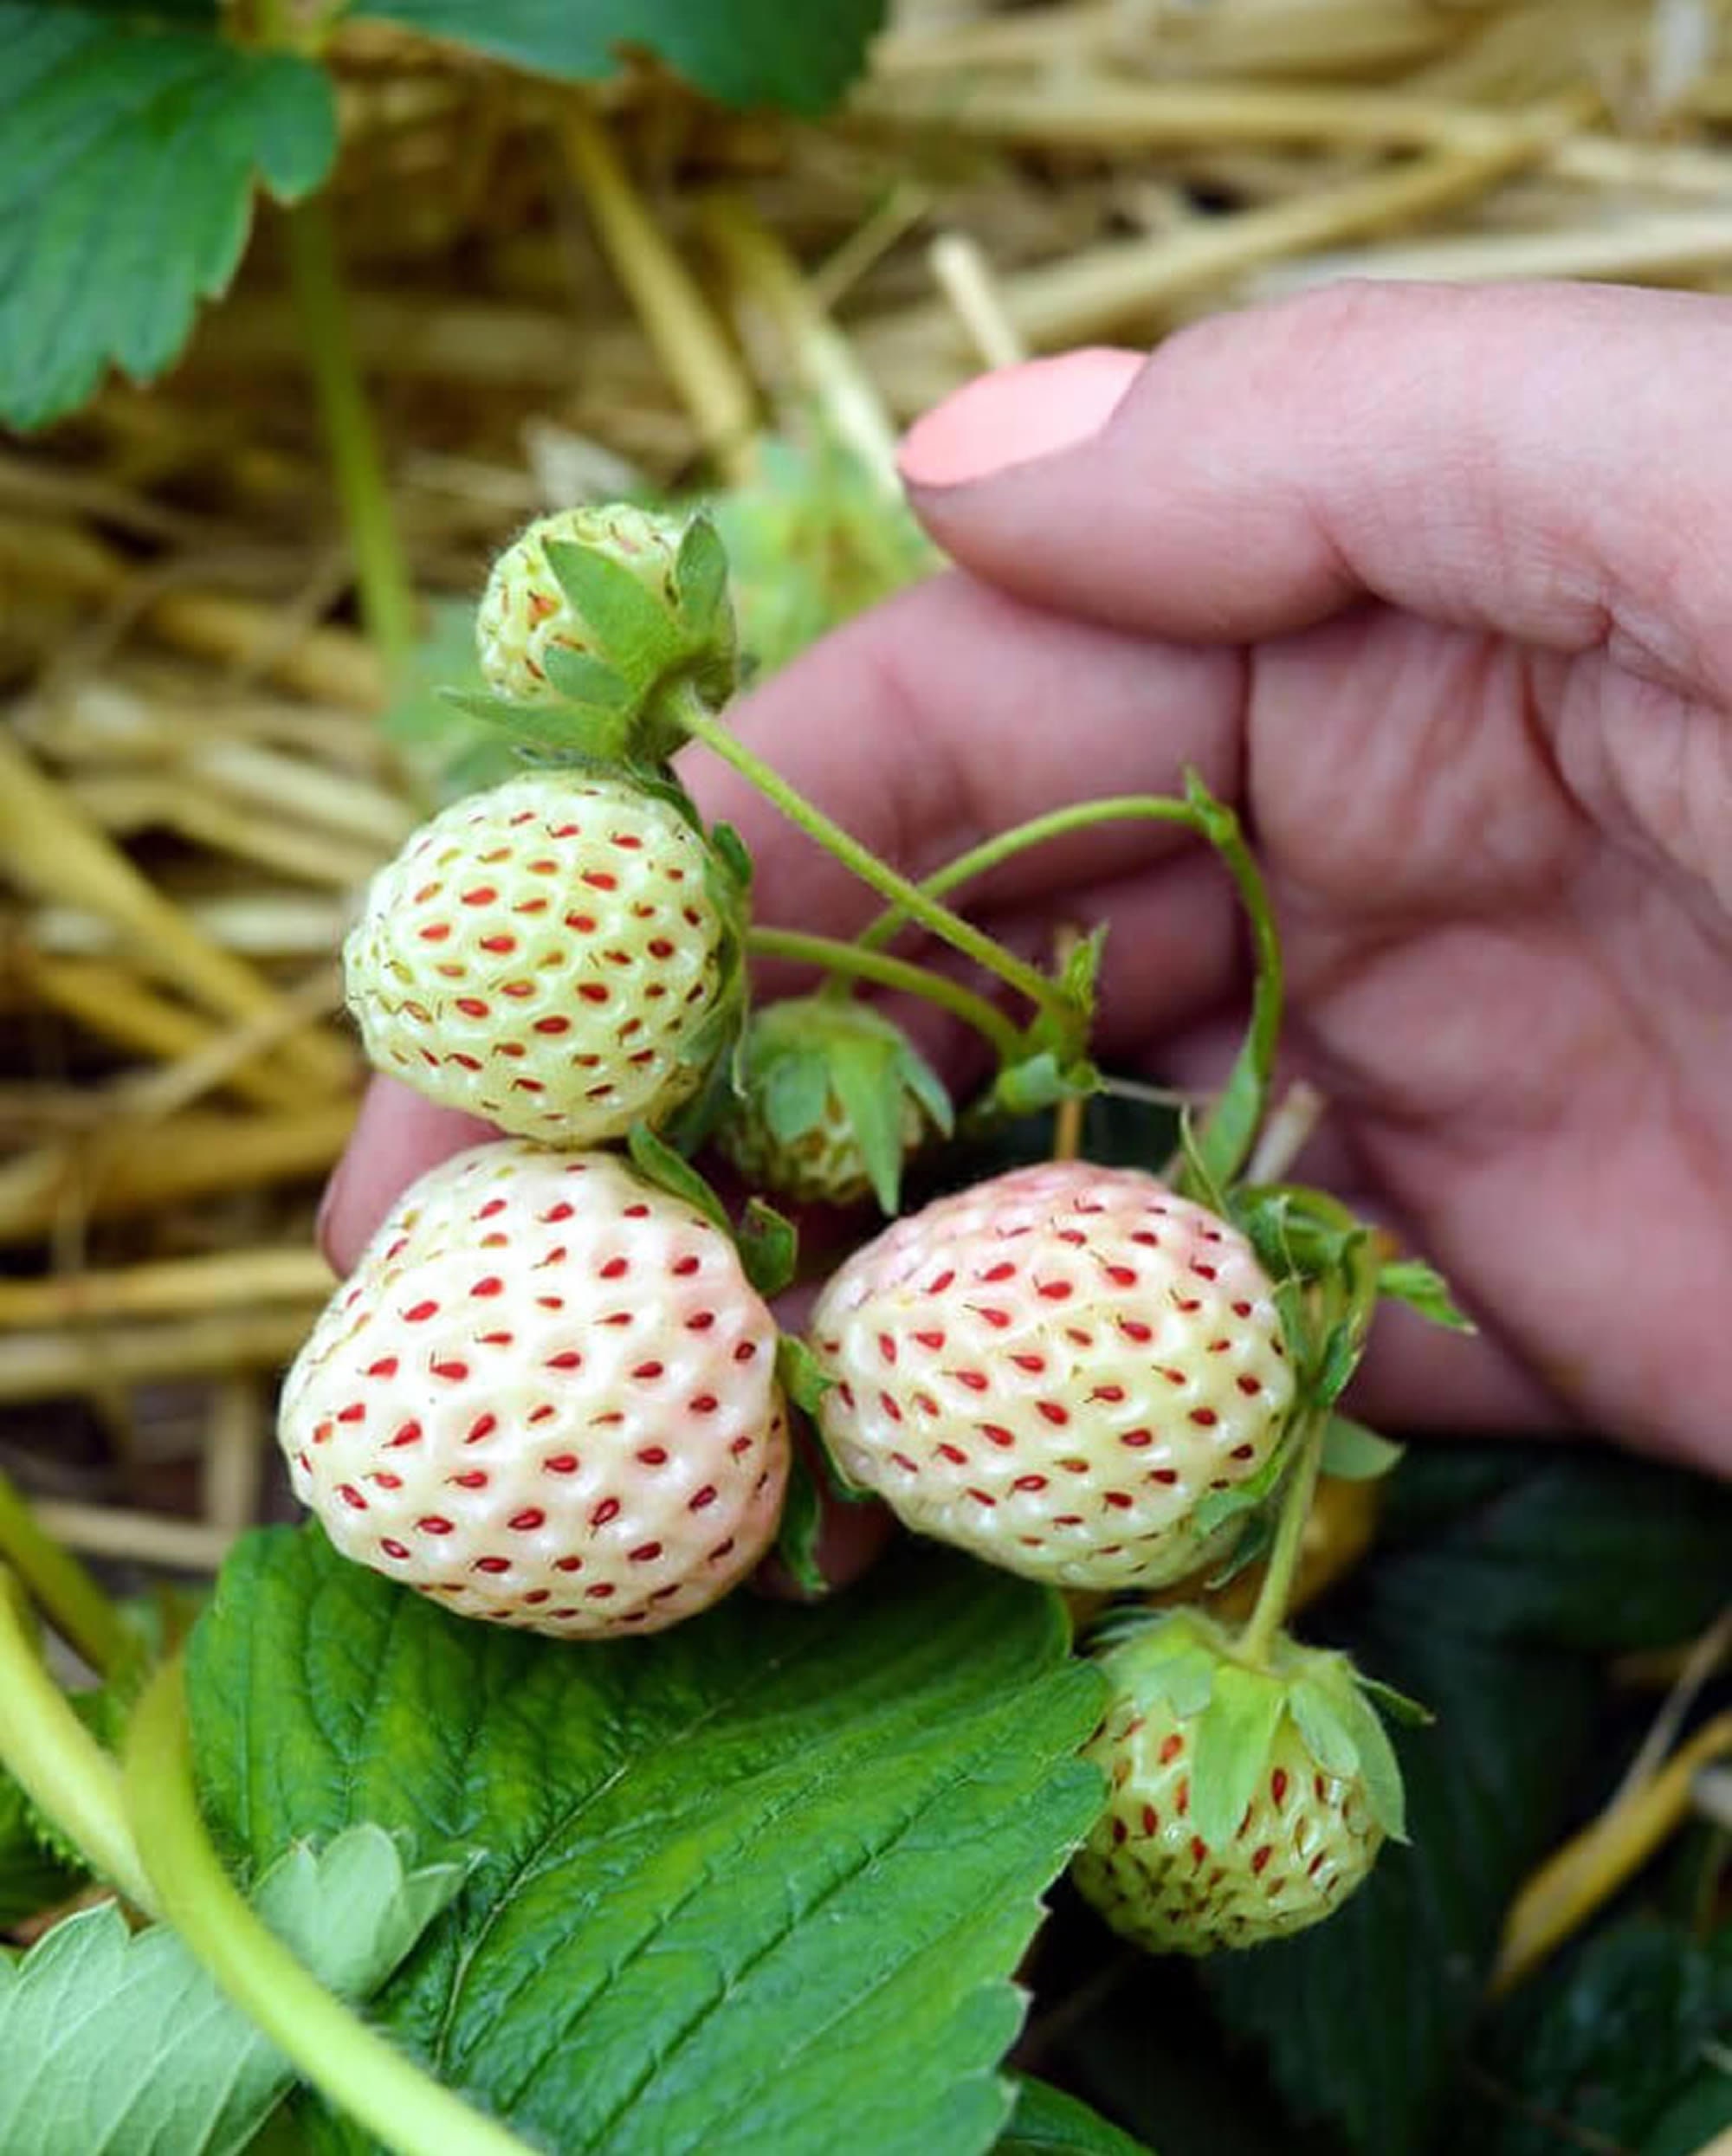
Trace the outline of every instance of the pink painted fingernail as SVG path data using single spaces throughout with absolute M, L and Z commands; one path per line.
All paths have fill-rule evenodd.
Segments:
M 1095 435 L 1109 418 L 1142 363 L 1139 355 L 1102 347 L 1031 362 L 978 378 L 915 423 L 902 442 L 897 463 L 905 483 L 914 488 L 950 487 L 985 478 L 1071 448 Z

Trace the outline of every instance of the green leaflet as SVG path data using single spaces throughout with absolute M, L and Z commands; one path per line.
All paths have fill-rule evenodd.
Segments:
M 40 1823 L 23 1790 L 10 1776 L 0 1771 L 0 1929 L 69 1900 L 85 1881 L 84 1870 L 70 1867 L 44 1849 L 39 1831 Z
M 112 362 L 137 381 L 152 380 L 175 359 L 191 329 L 197 302 L 227 287 L 249 235 L 255 181 L 282 201 L 294 201 L 321 184 L 336 154 L 334 98 L 324 71 L 295 56 L 242 49 L 197 29 L 156 28 L 68 6 L 48 8 L 0 0 L 0 51 L 6 55 L 0 94 L 0 419 L 20 428 L 36 428 L 79 406 Z
M 375 2018 L 448 2082 L 551 2146 L 607 2148 L 610 2156 L 740 2146 L 770 2156 L 850 2143 L 886 2156 L 990 2149 L 1011 2097 L 995 2071 L 1023 2013 L 1011 1978 L 1038 1915 L 1038 1897 L 1099 1810 L 1100 1778 L 1075 1757 L 1100 1711 L 1099 1678 L 1066 1655 L 1067 1628 L 1056 1598 L 959 1560 L 909 1555 L 847 1595 L 811 1608 L 778 1607 L 746 1594 L 663 1636 L 580 1649 L 456 1619 L 336 1556 L 313 1531 L 250 1536 L 231 1558 L 188 1660 L 195 1739 L 212 1827 L 252 1867 L 290 1841 L 366 1817 L 412 1834 L 421 1857 L 486 1850 L 462 1895 L 374 2005 Z
M 213 2156 L 242 2149 L 294 2079 L 293 2068 L 227 1999 L 171 1929 L 157 1926 L 134 1936 L 112 1902 L 62 1920 L 17 1963 L 0 1962 L 0 2144 L 10 2156 L 69 2156 L 69 2152 L 124 2151 L 126 2156 Z M 330 1987 L 349 1999 L 362 1999 L 394 1969 L 461 1885 L 466 1865 L 454 1859 L 405 1875 L 397 1843 L 376 1826 L 360 1825 L 342 1833 L 316 1857 L 305 1844 L 288 1849 L 261 1882 L 255 1899 L 261 1916 Z
M 1704 2156 L 1714 2136 L 1732 2126 L 1732 2078 L 1724 2049 L 1732 2032 L 1732 1924 L 1700 1943 L 1684 1929 L 1645 1914 L 1628 1918 L 1574 1947 L 1511 1996 L 1477 2047 L 1479 2069 L 1462 2140 L 1495 2156 L 1553 2156 L 1562 2147 L 1619 2148 L 1654 2156 Z
M 488 52 L 540 73 L 565 78 L 605 79 L 617 74 L 624 47 L 647 48 L 698 87 L 727 104 L 773 105 L 815 114 L 837 97 L 863 63 L 867 41 L 884 20 L 884 0 L 824 0 L 824 4 L 792 8 L 779 0 L 364 0 L 357 13 L 397 22 Z
M 1144 2146 L 1120 2130 L 1079 2100 L 1040 2081 L 1023 2076 L 1017 2084 L 1016 2107 L 1009 2127 L 996 2146 L 995 2156 L 1151 2156 Z

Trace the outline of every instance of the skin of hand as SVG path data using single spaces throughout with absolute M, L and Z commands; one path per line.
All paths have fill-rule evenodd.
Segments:
M 916 875 L 1024 817 L 1098 794 L 1174 791 L 1187 764 L 1239 807 L 1269 879 L 1289 964 L 1289 1061 L 1328 1096 L 1327 1134 L 1300 1165 L 1443 1268 L 1481 1329 L 1470 1339 L 1380 1315 L 1355 1407 L 1389 1426 L 1602 1432 L 1636 1449 L 1732 1473 L 1732 1332 L 1717 1303 L 1732 1279 L 1732 304 L 1709 298 L 1573 286 L 1488 288 L 1341 286 L 1273 307 L 1215 316 L 1141 356 L 1091 351 L 980 378 L 914 428 L 902 461 L 913 505 L 957 566 L 830 636 L 736 707 L 739 730 L 798 786 L 880 852 Z M 1192 1083 L 1219 1073 L 1244 998 L 1244 946 L 1227 881 L 1205 854 L 1162 826 L 1124 825 L 1024 855 L 967 894 L 984 924 L 1029 953 L 1050 954 L 1055 923 L 1109 920 L 1102 1052 Z M 345 1268 L 402 1183 L 480 1129 L 380 1081 L 326 1201 L 325 1246 Z M 735 823 L 758 858 L 758 917 L 850 934 L 877 904 L 726 771 L 693 756 L 685 773 L 706 812 Z M 826 1561 L 844 1577 L 864 1556 L 844 1548 Z

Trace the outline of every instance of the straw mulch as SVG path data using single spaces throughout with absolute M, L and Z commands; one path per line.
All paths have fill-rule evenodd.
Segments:
M 1590 276 L 1716 287 L 1732 277 L 1732 6 L 1710 0 L 1096 0 L 998 10 L 979 0 L 908 0 L 848 112 L 821 126 L 724 116 L 645 76 L 587 100 L 376 30 L 342 44 L 346 143 L 335 199 L 359 343 L 387 446 L 396 511 L 423 594 L 471 595 L 494 546 L 530 513 L 590 493 L 752 476 L 764 431 L 820 430 L 882 475 L 897 426 L 980 365 L 1088 339 L 1151 340 L 1194 315 L 1347 274 L 1438 277 Z M 378 723 L 382 669 L 353 623 L 347 564 L 272 218 L 264 216 L 237 290 L 209 314 L 178 371 L 149 391 L 119 383 L 48 437 L 0 446 L 0 1460 L 72 1544 L 103 1556 L 199 1571 L 274 1503 L 269 1429 L 274 1378 L 330 1286 L 310 1235 L 316 1191 L 351 1123 L 359 1075 L 333 958 L 358 885 L 417 820 L 417 785 Z

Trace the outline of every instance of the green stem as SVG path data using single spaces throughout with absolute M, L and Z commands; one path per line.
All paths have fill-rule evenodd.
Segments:
M 140 1850 L 166 1917 L 222 1988 L 323 2095 L 400 2156 L 529 2156 L 527 2145 L 451 2092 L 366 2024 L 321 1985 L 260 1920 L 228 1875 L 201 1818 L 193 1783 L 184 1696 L 179 1665 L 171 1662 L 157 1673 L 139 1701 L 129 1732 L 124 1772 L 126 1798 Z
M 1022 1039 L 1016 1027 L 985 998 L 925 966 L 832 939 L 798 932 L 753 926 L 746 932 L 747 948 L 756 954 L 824 968 L 834 976 L 865 979 L 920 997 L 947 1010 L 980 1033 L 1005 1060 L 1013 1059 L 1020 1051 Z
M 1111 797 L 1044 813 L 993 836 L 946 863 L 920 883 L 920 891 L 935 899 L 1018 854 L 1069 833 L 1110 820 L 1139 820 L 1175 822 L 1194 826 L 1196 819 L 1186 804 L 1167 797 Z M 910 917 L 907 907 L 896 903 L 877 917 L 856 939 L 861 947 L 870 950 L 883 948 L 899 933 Z
M 56 1630 L 100 1675 L 110 1675 L 126 1655 L 130 1642 L 118 1611 L 85 1567 L 38 1525 L 26 1502 L 3 1474 L 0 1474 L 0 1559 L 9 1564 Z
M 0 1694 L 6 1709 L 0 1720 L 0 1760 L 36 1805 L 83 1854 L 94 1870 L 145 1913 L 154 1913 L 155 1901 L 127 1825 L 120 1772 L 47 1673 L 30 1636 L 22 1591 L 10 1574 L 0 1574 Z
M 1283 959 L 1261 872 L 1244 842 L 1236 816 L 1193 782 L 1189 797 L 1113 796 L 1047 812 L 986 840 L 935 871 L 918 887 L 928 898 L 937 898 L 1024 851 L 1054 839 L 1112 821 L 1175 823 L 1197 833 L 1214 847 L 1234 881 L 1249 923 L 1255 964 L 1251 1023 L 1238 1062 L 1199 1135 L 1199 1146 L 1218 1182 L 1228 1182 L 1247 1155 L 1260 1115 L 1280 1030 L 1283 995 Z M 896 903 L 872 922 L 857 939 L 862 947 L 875 951 L 890 941 L 911 917 L 911 908 Z
M 922 891 L 921 887 L 888 865 L 807 800 L 718 720 L 687 684 L 672 690 L 676 721 L 689 737 L 701 742 L 767 798 L 785 817 L 829 851 L 850 870 L 933 933 L 1006 984 L 1037 1006 L 1063 1021 L 1074 1017 L 1069 1000 L 1052 981 Z
M 1297 1456 L 1283 1505 L 1274 1543 L 1253 1611 L 1235 1645 L 1238 1657 L 1253 1667 L 1266 1668 L 1270 1647 L 1285 1615 L 1319 1474 L 1328 1411 L 1314 1410 L 1299 1437 Z
M 328 209 L 322 197 L 312 197 L 288 209 L 283 218 L 292 286 L 352 549 L 362 616 L 390 675 L 399 674 L 413 649 L 417 629 L 414 593 L 394 521 L 378 440 L 355 352 Z

